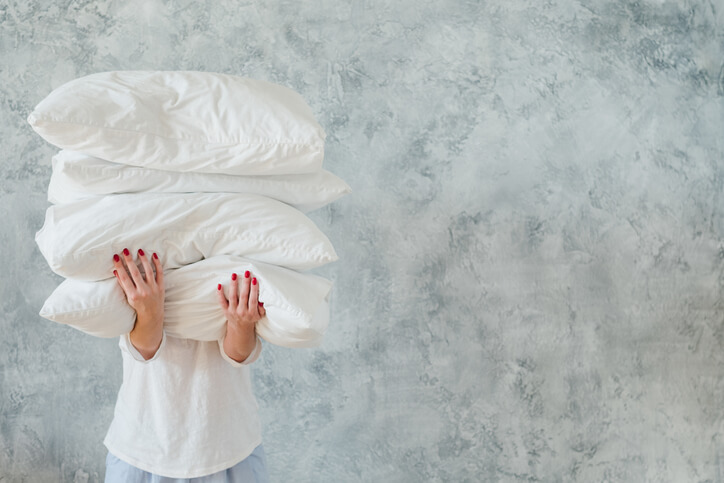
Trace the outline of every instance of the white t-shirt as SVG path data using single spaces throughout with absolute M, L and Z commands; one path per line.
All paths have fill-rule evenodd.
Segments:
M 174 478 L 192 478 L 211 474 L 233 466 L 248 456 L 261 442 L 261 425 L 258 412 L 259 406 L 252 392 L 249 365 L 259 357 L 262 347 L 261 340 L 257 334 L 255 348 L 249 357 L 241 363 L 234 361 L 223 351 L 223 340 L 208 342 L 167 337 L 164 330 L 161 345 L 154 356 L 146 361 L 131 343 L 129 334 L 122 335 L 119 341 L 123 362 L 123 381 L 119 391 L 113 418 L 103 443 L 112 454 L 138 468 L 159 475 Z

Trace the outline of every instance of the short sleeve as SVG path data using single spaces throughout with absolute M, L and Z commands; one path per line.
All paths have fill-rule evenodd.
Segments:
M 148 363 L 158 358 L 166 343 L 166 334 L 164 329 L 162 335 L 162 340 L 160 345 L 153 357 L 147 360 L 143 358 L 139 351 L 134 347 L 130 339 L 130 332 L 124 334 L 120 336 L 120 341 L 121 343 L 134 359 L 142 363 Z
M 226 361 L 232 365 L 237 367 L 250 364 L 256 361 L 259 357 L 262 350 L 262 346 L 261 339 L 257 333 L 256 336 L 256 343 L 254 348 L 251 353 L 244 361 L 240 362 L 236 361 L 227 355 L 223 347 L 225 336 L 218 340 L 219 349 L 222 356 Z

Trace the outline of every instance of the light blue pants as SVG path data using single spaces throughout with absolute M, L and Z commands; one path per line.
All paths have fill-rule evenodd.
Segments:
M 216 473 L 196 478 L 186 479 L 169 478 L 150 473 L 137 468 L 119 459 L 109 452 L 106 459 L 106 468 L 105 483 L 269 483 L 269 478 L 266 465 L 266 456 L 260 443 L 249 456 L 234 466 Z

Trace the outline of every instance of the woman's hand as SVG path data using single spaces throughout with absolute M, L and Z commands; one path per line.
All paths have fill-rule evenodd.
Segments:
M 133 329 L 130 333 L 131 342 L 146 360 L 152 358 L 160 346 L 163 334 L 164 306 L 165 287 L 162 266 L 155 252 L 152 258 L 156 274 L 142 249 L 138 249 L 138 257 L 141 261 L 144 271 L 142 276 L 128 249 L 124 249 L 122 256 L 114 253 L 114 274 L 125 293 L 128 303 L 136 311 L 137 319 Z
M 246 270 L 242 282 L 241 289 L 239 289 L 239 282 L 236 273 L 232 274 L 228 301 L 225 296 L 221 283 L 216 287 L 221 307 L 227 320 L 226 333 L 223 345 L 227 355 L 238 362 L 243 362 L 252 352 L 256 344 L 256 322 L 265 316 L 265 310 L 262 303 L 258 301 L 259 287 L 257 280 L 250 272 Z

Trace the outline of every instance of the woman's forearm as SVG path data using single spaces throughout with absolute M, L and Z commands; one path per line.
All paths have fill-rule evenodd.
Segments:
M 163 319 L 158 317 L 149 317 L 139 314 L 135 324 L 129 335 L 132 344 L 146 360 L 152 358 L 159 348 L 162 341 L 163 331 Z
M 247 359 L 254 349 L 256 345 L 256 325 L 252 324 L 241 326 L 237 326 L 227 323 L 227 330 L 223 345 L 224 350 L 229 357 L 237 362 L 242 362 Z

